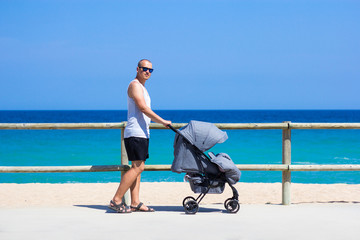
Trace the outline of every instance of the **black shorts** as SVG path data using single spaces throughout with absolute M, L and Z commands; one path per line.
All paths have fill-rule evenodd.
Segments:
M 130 161 L 139 160 L 145 161 L 149 156 L 148 152 L 149 146 L 149 140 L 148 138 L 130 137 L 131 138 L 126 138 L 124 139 L 126 151 L 128 156 L 128 160 Z

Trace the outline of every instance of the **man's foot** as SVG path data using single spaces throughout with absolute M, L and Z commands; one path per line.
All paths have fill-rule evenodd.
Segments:
M 141 202 L 136 206 L 137 207 L 131 206 L 130 205 L 131 211 L 136 212 L 154 212 L 156 211 L 152 208 L 146 206 Z
M 112 200 L 111 199 L 110 204 L 108 207 L 113 210 L 117 212 L 118 213 L 130 213 L 132 212 L 130 208 L 123 202 L 119 203 L 121 204 L 117 204 Z

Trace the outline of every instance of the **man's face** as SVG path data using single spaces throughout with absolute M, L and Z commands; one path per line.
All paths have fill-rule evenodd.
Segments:
M 138 66 L 137 68 L 137 72 L 139 76 L 140 77 L 146 80 L 150 78 L 151 75 L 150 70 L 150 68 L 152 72 L 152 63 L 151 63 L 147 61 L 142 61 L 139 68 Z

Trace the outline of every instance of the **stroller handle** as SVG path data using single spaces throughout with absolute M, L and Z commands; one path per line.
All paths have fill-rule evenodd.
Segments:
M 182 137 L 183 137 L 186 142 L 195 148 L 197 148 L 192 142 L 187 139 L 188 138 L 184 136 L 179 130 L 174 128 L 171 124 L 167 125 L 167 127 L 168 127 L 176 133 L 178 134 Z M 198 151 L 202 152 L 201 151 L 201 150 L 198 149 Z
M 180 132 L 176 129 L 170 124 L 168 125 L 167 126 L 176 133 L 178 133 Z
M 168 127 L 176 133 L 180 135 L 182 137 L 189 143 L 192 145 L 193 145 L 179 130 L 174 128 L 170 123 L 169 125 L 166 126 Z

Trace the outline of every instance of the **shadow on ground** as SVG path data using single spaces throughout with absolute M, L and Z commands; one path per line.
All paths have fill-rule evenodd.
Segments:
M 149 206 L 152 207 L 157 212 L 177 212 L 184 213 L 184 208 L 181 206 Z M 74 205 L 75 207 L 88 208 L 96 210 L 106 211 L 104 212 L 108 213 L 115 213 L 113 210 L 109 209 L 107 205 Z M 201 207 L 200 205 L 198 213 L 199 212 L 209 212 L 207 213 L 214 212 L 221 212 L 225 213 L 228 211 L 221 209 L 217 208 Z

